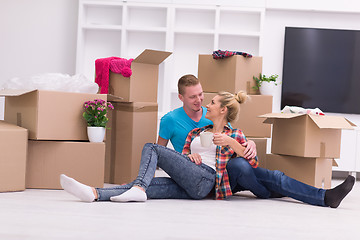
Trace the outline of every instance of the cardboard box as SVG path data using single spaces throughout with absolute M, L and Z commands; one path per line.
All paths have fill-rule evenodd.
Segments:
M 105 182 L 120 184 L 131 182 L 137 177 L 140 164 L 142 148 L 147 143 L 155 143 L 156 141 L 157 131 L 158 107 L 157 103 L 141 102 L 136 102 L 132 103 L 126 102 L 113 102 L 114 109 L 109 116 L 109 129 L 107 130 L 106 147 L 106 163 Z
M 288 176 L 302 182 L 315 187 L 328 189 L 331 188 L 332 168 L 333 159 L 325 158 L 309 158 L 290 156 L 270 154 L 267 154 L 266 159 L 266 168 L 270 170 L 278 170 L 285 173 Z
M 238 55 L 222 59 L 213 59 L 212 55 L 199 55 L 198 73 L 198 77 L 201 83 L 204 92 L 212 92 L 227 91 L 233 93 L 237 92 L 241 90 L 245 91 L 249 94 L 257 94 L 259 90 L 254 90 L 253 88 L 256 84 L 252 77 L 254 76 L 258 77 L 262 71 L 262 57 L 258 57 L 246 58 L 240 55 Z
M 355 125 L 342 117 L 336 116 L 322 116 L 310 114 L 299 114 L 272 113 L 260 116 L 266 118 L 265 123 L 273 124 L 271 152 L 275 154 L 280 154 L 304 157 L 323 158 L 340 158 L 341 129 L 351 129 Z
M 25 189 L 25 175 L 26 167 L 27 145 L 27 130 L 23 128 L 7 123 L 3 121 L 0 121 L 0 192 L 17 191 L 21 191 Z
M 256 146 L 257 154 L 259 165 L 259 167 L 265 168 L 266 161 L 267 147 L 267 138 L 248 138 L 246 139 L 251 140 L 255 142 Z
M 145 49 L 138 57 L 136 57 L 131 64 L 132 74 L 130 78 L 123 77 L 121 74 L 110 72 L 109 77 L 109 94 L 123 98 L 124 101 L 131 102 L 157 102 L 158 79 L 159 65 L 172 53 L 168 52 Z
M 271 125 L 263 123 L 264 119 L 257 116 L 272 112 L 272 96 L 268 95 L 248 95 L 251 97 L 248 101 L 241 105 L 239 119 L 231 124 L 234 128 L 241 129 L 247 137 L 271 137 Z M 206 106 L 217 93 L 204 93 L 204 97 L 203 106 Z
M 91 94 L 38 90 L 1 90 L 0 96 L 5 96 L 5 121 L 25 128 L 29 130 L 29 139 L 40 140 L 88 140 L 87 133 L 87 122 L 82 118 L 83 110 L 83 103 L 90 100 L 99 99 L 107 100 L 107 96 L 103 94 Z
M 60 182 L 60 174 L 65 174 L 75 179 L 80 182 L 93 187 L 103 187 L 104 181 L 104 170 L 105 148 L 105 143 L 76 142 L 54 141 L 39 141 L 29 140 L 28 145 L 28 154 L 26 176 L 26 188 L 55 189 L 62 189 Z

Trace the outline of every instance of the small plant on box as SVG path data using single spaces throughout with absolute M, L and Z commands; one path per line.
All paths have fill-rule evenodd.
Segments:
M 101 99 L 96 99 L 92 101 L 86 101 L 83 105 L 84 111 L 83 116 L 86 121 L 87 121 L 87 125 L 91 127 L 103 127 L 105 128 L 108 121 L 109 120 L 106 115 L 108 110 L 113 110 L 114 108 L 112 104 Z
M 260 73 L 259 77 L 257 77 L 253 76 L 253 80 L 254 78 L 256 85 L 252 88 L 258 91 L 261 86 L 263 82 L 274 82 L 275 86 L 277 86 L 276 80 L 278 77 L 277 73 L 267 77 L 266 75 Z

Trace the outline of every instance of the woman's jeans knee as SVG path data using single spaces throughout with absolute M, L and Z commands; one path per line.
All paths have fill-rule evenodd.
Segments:
M 138 177 L 131 183 L 113 188 L 101 189 L 97 189 L 99 194 L 99 200 L 107 200 L 112 196 L 118 195 L 128 190 L 131 186 L 136 185 L 143 187 L 146 191 L 149 198 L 184 198 L 201 199 L 207 196 L 214 186 L 215 182 L 215 177 L 216 171 L 205 164 L 197 165 L 191 161 L 188 157 L 166 147 L 155 144 L 147 143 L 143 148 L 141 160 Z M 154 178 L 155 171 L 157 165 L 165 171 L 171 178 Z

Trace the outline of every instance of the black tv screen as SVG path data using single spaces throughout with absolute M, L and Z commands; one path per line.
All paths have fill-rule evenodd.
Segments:
M 360 31 L 354 30 L 344 30 L 305 28 L 286 27 L 285 32 L 285 38 L 283 68 L 281 107 L 287 106 L 298 106 L 306 108 L 319 108 L 325 112 L 341 113 L 360 114 Z

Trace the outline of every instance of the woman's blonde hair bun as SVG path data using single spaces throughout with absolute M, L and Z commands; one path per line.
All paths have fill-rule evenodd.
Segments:
M 249 98 L 249 97 L 245 91 L 240 91 L 233 96 L 235 96 L 235 100 L 236 100 L 241 104 L 246 102 Z

